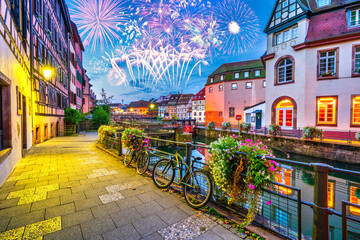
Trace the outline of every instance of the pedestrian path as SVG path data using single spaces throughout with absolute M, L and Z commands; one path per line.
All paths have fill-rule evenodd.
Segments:
M 8 179 L 0 188 L 0 239 L 139 239 L 244 239 L 225 228 L 206 215 L 193 210 L 176 196 L 156 188 L 149 178 L 137 175 L 134 169 L 125 167 L 119 161 L 95 148 L 97 137 L 96 132 L 73 137 L 59 137 L 34 146 L 18 164 Z

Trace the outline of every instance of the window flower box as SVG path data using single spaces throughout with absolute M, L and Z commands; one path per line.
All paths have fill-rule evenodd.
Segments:
M 324 72 L 320 73 L 320 76 L 323 77 L 332 77 L 336 75 L 336 74 L 330 71 L 328 72 Z

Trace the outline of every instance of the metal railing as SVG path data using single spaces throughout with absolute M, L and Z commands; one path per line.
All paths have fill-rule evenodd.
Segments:
M 342 218 L 342 231 L 343 239 L 360 239 L 360 218 L 348 212 L 349 207 L 360 209 L 360 205 L 342 200 L 342 211 L 338 212 L 328 207 L 328 178 L 329 174 L 340 173 L 360 177 L 360 172 L 333 167 L 325 164 L 317 163 L 307 163 L 272 157 L 265 157 L 269 160 L 274 160 L 281 165 L 292 166 L 296 166 L 311 170 L 315 173 L 314 180 L 314 202 L 303 201 L 301 197 L 302 189 L 277 182 L 270 182 L 270 188 L 266 189 L 262 189 L 262 194 L 259 200 L 260 210 L 253 223 L 271 231 L 282 237 L 290 239 L 311 239 L 303 234 L 302 221 L 302 210 L 305 206 L 313 209 L 313 222 L 312 239 L 329 239 L 329 216 L 333 214 Z M 210 148 L 206 146 L 196 144 L 179 142 L 169 140 L 150 137 L 145 138 L 150 140 L 151 150 L 151 160 L 149 170 L 152 171 L 152 167 L 160 158 L 173 156 L 170 151 L 157 149 L 165 144 L 173 144 L 185 146 L 186 151 L 182 153 L 186 162 L 190 164 L 192 152 L 194 148 L 201 148 L 209 150 Z M 228 204 L 228 197 L 219 187 L 215 185 L 213 197 L 214 202 L 241 215 L 245 216 L 247 211 L 246 206 L 236 203 Z M 117 132 L 116 136 L 105 136 L 107 148 L 117 150 L 120 156 L 123 152 L 121 141 L 121 132 Z M 209 168 L 207 163 L 199 162 L 193 166 L 196 168 Z M 348 232 L 355 232 L 359 238 L 348 238 Z M 180 175 L 175 180 L 179 184 Z M 246 153 L 236 152 L 240 155 L 246 155 Z M 272 204 L 267 205 L 268 201 Z M 260 159 L 264 156 L 258 156 Z

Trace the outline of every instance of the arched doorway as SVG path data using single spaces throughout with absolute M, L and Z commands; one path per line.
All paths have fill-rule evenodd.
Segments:
M 275 124 L 279 125 L 281 128 L 286 129 L 295 129 L 296 127 L 297 117 L 296 119 L 297 108 L 296 103 L 292 98 L 288 97 L 281 97 L 274 101 L 272 108 L 272 123 Z

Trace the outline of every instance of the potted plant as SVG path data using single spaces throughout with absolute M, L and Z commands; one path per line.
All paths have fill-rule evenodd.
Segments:
M 323 136 L 323 131 L 322 129 L 318 129 L 315 127 L 308 126 L 304 128 L 303 133 L 303 137 L 304 139 L 308 139 L 312 140 L 316 137 L 317 138 L 322 138 Z
M 268 129 L 269 135 L 276 136 L 280 136 L 281 134 L 281 127 L 279 125 L 273 124 L 269 126 Z
M 251 128 L 251 124 L 246 122 L 242 123 L 240 126 L 240 130 L 241 132 L 244 131 L 247 133 L 249 132 Z
M 233 137 L 228 136 L 221 138 L 210 144 L 210 167 L 215 183 L 229 196 L 228 200 L 230 204 L 235 201 L 243 206 L 249 204 L 248 213 L 244 222 L 246 225 L 251 223 L 259 209 L 259 199 L 263 188 L 270 188 L 269 181 L 274 181 L 278 170 L 276 162 L 265 158 L 265 156 L 273 157 L 272 152 L 265 144 L 260 141 L 253 142 L 252 140 L 248 139 L 243 142 L 239 142 Z M 247 154 L 245 155 L 241 155 L 236 152 L 242 152 Z M 266 203 L 271 205 L 271 202 Z
M 208 130 L 210 130 L 210 131 L 215 129 L 215 123 L 212 121 L 210 121 L 207 126 Z
M 135 146 L 139 147 L 141 145 L 142 141 L 142 139 L 138 137 L 142 136 L 146 136 L 144 130 L 136 128 L 127 128 L 122 132 L 122 136 L 121 140 L 124 146 L 133 150 L 134 151 L 138 149 L 135 149 Z
M 223 121 L 222 126 L 223 131 L 225 131 L 229 129 L 230 129 L 231 125 L 230 122 L 224 122 Z
M 320 73 L 321 77 L 329 77 L 334 76 L 334 72 L 333 72 L 330 70 L 326 71 L 328 72 L 322 72 Z
M 358 132 L 357 133 L 355 136 L 358 141 L 360 141 L 360 131 Z

